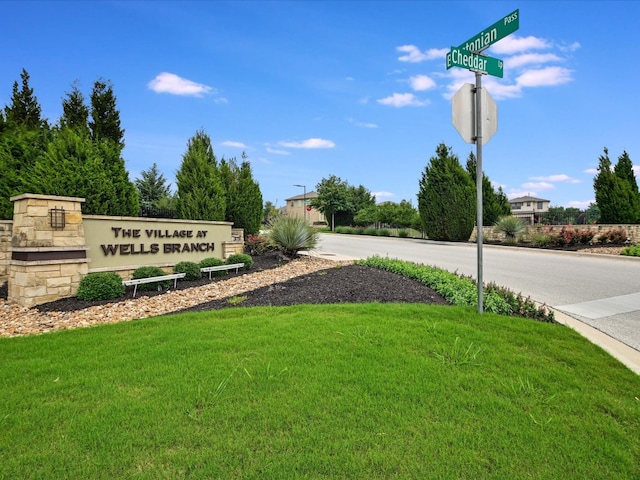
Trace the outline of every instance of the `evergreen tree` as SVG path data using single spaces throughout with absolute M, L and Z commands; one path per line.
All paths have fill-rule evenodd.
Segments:
M 494 225 L 497 220 L 501 217 L 511 215 L 511 207 L 506 196 L 500 187 L 496 193 L 488 176 L 483 172 L 482 184 L 483 208 L 483 225 L 486 226 Z M 466 169 L 471 179 L 475 190 L 477 174 L 477 161 L 474 154 L 470 152 L 466 165 Z
M 78 87 L 78 83 L 77 81 L 73 83 L 71 92 L 67 92 L 67 96 L 63 100 L 62 105 L 63 109 L 63 113 L 59 121 L 60 128 L 67 128 L 76 129 L 84 132 L 88 132 L 88 124 L 89 110 L 85 103 L 84 97 Z
M 141 205 L 145 207 L 153 207 L 158 208 L 161 201 L 171 195 L 170 186 L 166 184 L 166 180 L 163 174 L 158 171 L 157 164 L 153 163 L 152 167 L 148 170 L 143 170 L 141 173 L 141 178 L 137 178 L 134 182 L 137 189 Z
M 30 76 L 24 68 L 21 74 L 22 85 L 20 91 L 18 88 L 18 81 L 14 82 L 12 93 L 11 104 L 5 107 L 6 122 L 14 126 L 23 127 L 29 130 L 33 130 L 42 128 L 46 126 L 46 122 L 43 122 L 41 118 L 41 108 L 36 97 L 33 95 L 33 89 L 29 85 Z
M 225 217 L 226 205 L 225 191 L 218 172 L 218 167 L 209 136 L 203 130 L 199 130 L 194 136 L 188 140 L 187 149 L 183 157 L 180 169 L 176 175 L 177 194 L 176 203 L 179 218 L 187 219 L 217 221 L 223 221 Z
M 462 168 L 456 155 L 452 153 L 450 148 L 442 143 L 436 148 L 436 156 L 431 158 L 423 173 L 419 183 L 418 204 L 421 219 L 428 237 L 434 240 L 457 241 L 467 241 L 471 235 L 475 221 L 475 188 L 468 173 Z
M 244 229 L 245 234 L 258 234 L 260 229 L 262 217 L 262 195 L 258 183 L 254 181 L 249 161 L 245 159 L 241 164 L 237 177 L 237 195 L 236 199 L 237 203 L 235 210 L 235 216 L 233 220 L 235 227 Z
M 634 177 L 632 180 L 633 173 L 631 162 L 626 153 L 621 156 L 616 167 L 612 170 L 612 164 L 608 154 L 608 149 L 604 148 L 604 154 L 599 157 L 598 172 L 594 179 L 594 188 L 597 205 L 600 212 L 600 223 L 637 223 L 640 219 L 640 202 L 637 184 Z
M 116 107 L 116 98 L 113 92 L 113 88 L 110 82 L 99 79 L 94 84 L 90 99 L 91 101 L 91 118 L 89 125 L 91 136 L 94 141 L 99 141 L 105 139 L 112 140 L 122 148 L 124 148 L 124 131 L 121 127 L 119 111 Z
M 278 211 L 274 203 L 270 201 L 266 201 L 264 205 L 262 222 L 265 224 L 271 224 L 273 220 L 277 217 Z

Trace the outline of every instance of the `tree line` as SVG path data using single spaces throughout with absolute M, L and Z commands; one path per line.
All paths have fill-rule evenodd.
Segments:
M 85 214 L 120 216 L 138 216 L 142 207 L 175 208 L 177 218 L 218 221 L 230 221 L 248 233 L 258 233 L 263 215 L 262 197 L 258 183 L 254 181 L 249 161 L 244 154 L 239 165 L 235 158 L 218 160 L 214 154 L 210 139 L 202 129 L 189 139 L 176 178 L 176 193 L 172 194 L 164 176 L 159 173 L 156 164 L 143 171 L 140 178 L 131 182 L 122 153 L 126 143 L 112 83 L 101 78 L 95 81 L 87 104 L 78 84 L 74 82 L 62 101 L 62 114 L 54 125 L 42 116 L 42 109 L 29 83 L 31 77 L 24 68 L 20 76 L 21 82 L 14 82 L 10 102 L 0 112 L 0 219 L 12 219 L 13 207 L 10 197 L 25 193 L 82 197 L 86 199 L 82 209 Z

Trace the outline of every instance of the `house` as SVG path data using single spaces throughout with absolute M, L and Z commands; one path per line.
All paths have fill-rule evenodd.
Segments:
M 316 209 L 310 206 L 310 202 L 312 198 L 317 198 L 318 194 L 316 192 L 312 191 L 290 197 L 285 200 L 285 205 L 278 210 L 283 215 L 295 218 L 304 218 L 308 224 L 313 225 L 323 224 L 326 222 L 323 214 Z
M 541 215 L 549 210 L 550 200 L 543 199 L 530 196 L 524 196 L 509 200 L 513 216 L 521 218 L 526 223 L 532 224 L 539 223 Z

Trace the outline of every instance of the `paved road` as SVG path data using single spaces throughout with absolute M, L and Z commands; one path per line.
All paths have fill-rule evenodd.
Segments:
M 483 249 L 483 276 L 485 284 L 492 281 L 547 305 L 597 329 L 640 352 L 640 258 L 605 255 L 584 254 L 486 245 Z M 438 242 L 424 240 L 325 234 L 321 234 L 317 250 L 319 254 L 329 257 L 334 254 L 352 258 L 366 258 L 373 255 L 385 256 L 439 267 L 449 271 L 462 273 L 476 277 L 477 271 L 477 249 L 475 244 Z

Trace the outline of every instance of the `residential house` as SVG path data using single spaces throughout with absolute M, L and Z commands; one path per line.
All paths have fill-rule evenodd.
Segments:
M 313 225 L 324 224 L 325 220 L 324 215 L 310 205 L 310 201 L 318 196 L 316 192 L 312 191 L 290 197 L 285 200 L 285 206 L 281 207 L 279 210 L 282 215 L 295 218 L 304 218 L 308 224 Z
M 543 199 L 530 196 L 524 196 L 509 200 L 513 216 L 521 218 L 525 223 L 532 224 L 540 223 L 541 215 L 549 210 L 550 200 Z

